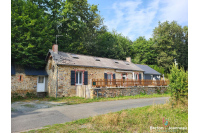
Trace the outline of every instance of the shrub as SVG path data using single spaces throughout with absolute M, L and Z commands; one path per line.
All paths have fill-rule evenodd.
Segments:
M 186 71 L 182 68 L 177 68 L 174 64 L 171 70 L 170 69 L 169 79 L 170 83 L 169 86 L 171 90 L 171 95 L 172 97 L 175 101 L 184 100 L 184 98 L 188 99 L 188 72 Z

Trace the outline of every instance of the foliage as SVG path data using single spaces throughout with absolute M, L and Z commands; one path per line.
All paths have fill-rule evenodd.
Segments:
M 27 99 L 28 98 L 35 98 L 36 96 L 34 93 L 28 92 L 26 94 Z
M 28 66 L 31 66 L 37 68 L 42 67 L 46 64 L 44 60 L 48 49 L 51 48 L 53 36 L 52 24 L 49 21 L 49 16 L 42 11 L 44 10 L 39 9 L 37 5 L 28 0 L 27 1 L 21 0 L 15 1 L 17 0 L 12 0 L 11 3 L 11 57 L 12 63 Z
M 166 22 L 160 23 L 159 21 L 158 25 L 159 26 L 155 28 L 153 32 L 153 40 L 155 44 L 156 51 L 158 52 L 157 61 L 158 66 L 161 66 L 165 68 L 165 72 L 168 72 L 174 61 L 174 59 L 177 59 L 178 63 L 186 69 L 187 69 L 187 58 L 188 54 L 187 50 L 188 46 L 187 39 L 187 27 L 184 27 L 184 31 L 183 28 L 179 25 L 176 23 L 178 22 L 172 21 L 170 24 L 167 20 Z
M 170 73 L 169 77 L 170 83 L 169 85 L 171 89 L 171 95 L 173 99 L 177 101 L 182 100 L 185 98 L 188 98 L 188 72 L 186 71 L 182 68 L 179 69 L 179 68 L 174 65 L 173 66 L 171 70 L 170 69 Z
M 155 50 L 154 41 L 153 43 L 152 39 L 146 40 L 145 37 L 140 37 L 135 40 L 137 41 L 134 41 L 132 45 L 131 50 L 133 54 L 131 55 L 132 59 L 133 62 L 137 64 L 150 64 L 148 65 L 156 64 L 157 51 Z
M 170 23 L 168 21 L 161 23 L 159 22 L 157 27 L 153 31 L 153 37 L 148 40 L 141 36 L 132 42 L 129 38 L 118 33 L 114 29 L 112 32 L 108 32 L 106 27 L 103 22 L 104 19 L 99 14 L 98 6 L 88 4 L 87 0 L 11 0 L 11 60 L 12 64 L 19 64 L 25 66 L 33 67 L 37 68 L 45 66 L 45 58 L 49 48 L 50 50 L 54 42 L 55 44 L 55 35 L 63 35 L 58 38 L 59 51 L 83 54 L 125 60 L 125 58 L 130 56 L 132 58 L 132 62 L 140 64 L 155 65 L 156 70 L 162 73 L 168 73 L 169 69 L 176 58 L 179 65 L 183 67 L 186 71 L 188 67 L 188 27 L 184 26 L 183 28 L 174 21 Z M 162 72 L 164 68 L 165 72 Z
M 104 57 L 116 59 L 124 59 L 125 61 L 125 57 L 127 57 L 131 55 L 130 51 L 129 53 L 131 41 L 127 38 L 125 37 L 121 34 L 116 33 L 116 31 L 111 31 L 113 32 L 106 32 L 98 35 L 96 40 L 96 44 L 93 49 L 92 55 L 98 56 L 100 57 Z
M 162 67 L 160 67 L 156 65 L 149 65 L 149 67 L 150 67 L 162 74 L 166 73 L 164 71 L 166 70 Z
M 21 96 L 17 93 L 13 93 L 11 99 L 12 100 L 20 100 L 24 97 Z

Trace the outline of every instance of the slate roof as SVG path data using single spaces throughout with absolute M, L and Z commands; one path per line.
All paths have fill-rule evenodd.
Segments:
M 24 70 L 26 75 L 44 75 L 44 76 L 48 75 L 46 71 L 44 70 L 46 69 L 41 69 L 29 68 L 25 68 Z
M 15 75 L 15 70 L 14 66 L 11 66 L 11 75 Z
M 147 65 L 135 64 L 135 65 L 139 67 L 143 70 L 144 70 L 144 74 L 148 74 L 161 75 L 161 74 Z
M 119 70 L 136 71 L 143 71 L 143 70 L 134 64 L 123 60 L 121 60 L 106 58 L 98 57 L 85 55 L 75 54 L 64 52 L 60 52 L 59 50 L 58 54 L 54 52 L 50 49 L 46 58 L 46 62 L 50 54 L 52 57 L 56 64 L 59 65 L 77 66 L 90 67 L 105 68 L 109 68 Z

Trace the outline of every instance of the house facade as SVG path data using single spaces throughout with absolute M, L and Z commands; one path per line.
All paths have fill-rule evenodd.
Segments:
M 147 69 L 148 66 L 144 65 L 133 64 L 130 57 L 127 57 L 126 60 L 121 60 L 106 58 L 85 55 L 75 54 L 64 52 L 58 51 L 58 45 L 54 44 L 51 50 L 50 48 L 46 57 L 46 65 L 45 69 L 39 70 L 31 68 L 23 68 L 19 66 L 11 66 L 11 92 L 20 94 L 23 96 L 28 92 L 33 92 L 31 93 L 39 94 L 43 93 L 48 95 L 51 97 L 61 97 L 74 96 L 78 96 L 79 90 L 84 89 L 89 90 L 93 87 L 94 83 L 92 81 L 94 79 L 110 81 L 114 79 L 122 79 L 127 80 L 150 79 L 148 75 L 153 75 L 153 77 L 159 76 L 161 74 L 156 71 L 149 68 Z
M 130 57 L 125 60 L 127 61 L 105 58 L 83 55 L 68 53 L 58 51 L 58 45 L 54 44 L 51 51 L 51 49 L 50 49 L 47 55 L 46 59 L 47 63 L 46 67 L 46 71 L 48 74 L 48 82 L 47 91 L 50 97 L 51 96 L 56 96 L 60 97 L 65 96 L 76 96 L 76 91 L 78 86 L 85 86 L 83 85 L 91 86 L 92 84 L 92 79 L 133 79 L 134 75 L 139 74 L 143 75 L 143 70 L 136 66 L 135 64 L 131 63 L 131 61 Z
M 37 94 L 42 93 L 46 93 L 47 91 L 47 84 L 48 76 L 45 70 L 39 70 L 31 68 L 23 68 L 22 66 L 16 65 L 15 66 L 11 66 L 11 95 L 20 94 L 21 96 L 25 96 L 27 92 Z

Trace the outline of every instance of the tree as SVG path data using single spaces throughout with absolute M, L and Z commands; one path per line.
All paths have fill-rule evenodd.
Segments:
M 92 48 L 93 48 L 95 44 L 95 40 L 97 36 L 97 33 L 105 29 L 103 25 L 103 20 L 97 12 L 98 12 L 98 10 L 97 5 L 89 5 L 86 0 L 75 0 L 77 1 L 71 0 L 67 0 L 64 5 L 63 9 L 61 13 L 61 18 L 60 22 L 62 26 L 58 28 L 61 33 L 59 33 L 63 35 L 63 37 L 59 39 L 60 47 L 64 51 L 85 54 L 91 54 Z
M 43 10 L 39 9 L 38 6 L 29 0 L 26 1 L 22 0 L 17 0 L 19 1 L 12 0 L 11 5 L 11 62 L 15 64 L 19 64 L 25 66 L 30 66 L 35 67 L 37 68 L 42 67 L 46 64 L 44 60 L 46 56 L 47 52 L 47 50 L 51 48 L 54 30 L 52 28 L 52 24 L 53 23 L 49 22 L 49 18 L 48 15 L 43 12 Z
M 155 43 L 156 49 L 158 52 L 157 61 L 158 65 L 164 67 L 166 72 L 168 72 L 170 67 L 173 64 L 175 57 L 181 66 L 182 65 L 184 64 L 184 61 L 181 59 L 182 57 L 181 53 L 186 55 L 188 53 L 185 53 L 181 52 L 183 47 L 183 40 L 184 36 L 183 34 L 183 30 L 181 26 L 176 23 L 178 22 L 173 21 L 170 23 L 168 21 L 161 23 L 159 21 L 158 27 L 155 28 L 153 32 L 153 39 Z
M 156 64 L 156 61 L 157 53 L 154 47 L 154 43 L 151 38 L 148 40 L 145 39 L 145 37 L 141 37 L 140 35 L 140 37 L 136 39 L 137 40 L 133 42 L 132 47 L 132 60 L 134 63 L 141 64 L 147 64 L 151 65 Z
M 188 72 L 186 71 L 182 68 L 179 69 L 177 66 L 173 65 L 171 69 L 170 68 L 170 73 L 169 78 L 170 82 L 169 87 L 171 88 L 171 92 L 172 98 L 176 100 L 176 101 L 183 100 L 185 100 L 182 98 L 188 98 Z

